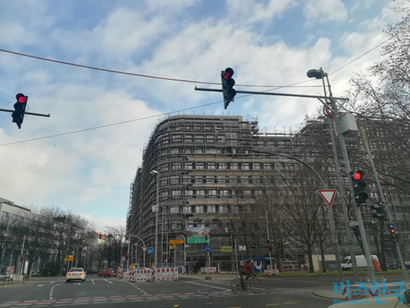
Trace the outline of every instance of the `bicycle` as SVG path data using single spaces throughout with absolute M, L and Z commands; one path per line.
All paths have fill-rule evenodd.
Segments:
M 238 293 L 242 291 L 247 292 L 245 291 L 249 290 L 254 293 L 256 293 L 261 292 L 262 288 L 262 284 L 261 280 L 254 276 L 249 277 L 249 279 L 245 280 L 243 275 L 242 274 L 240 278 L 234 278 L 231 282 L 231 288 L 234 293 Z

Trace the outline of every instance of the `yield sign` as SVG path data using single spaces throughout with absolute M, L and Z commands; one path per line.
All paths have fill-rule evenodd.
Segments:
M 326 202 L 329 206 L 331 206 L 333 201 L 336 194 L 336 189 L 331 189 L 327 190 L 318 190 L 318 191 L 321 196 Z

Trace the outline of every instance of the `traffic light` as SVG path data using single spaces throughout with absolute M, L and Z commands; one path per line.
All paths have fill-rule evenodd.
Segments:
M 393 224 L 389 224 L 389 232 L 394 242 L 397 243 L 397 232 Z
M 373 204 L 372 203 L 371 208 L 373 212 L 373 218 L 375 218 L 381 221 L 386 221 L 386 213 L 383 205 L 379 204 Z
M 365 202 L 368 197 L 368 194 L 364 191 L 366 187 L 366 183 L 362 180 L 365 174 L 362 170 L 356 170 L 352 175 L 352 182 L 354 194 L 354 198 L 356 202 L 357 206 L 358 206 Z
M 101 239 L 102 239 L 102 235 L 101 231 L 98 235 L 98 238 Z
M 25 111 L 28 98 L 28 97 L 21 93 L 18 93 L 16 96 L 17 101 L 16 102 L 14 105 L 14 107 L 15 111 L 12 114 L 12 118 L 13 118 L 12 122 L 15 122 L 20 130 L 21 126 L 21 125 L 23 121 Z
M 272 245 L 269 240 L 267 240 L 268 246 L 269 251 L 272 252 Z
M 233 88 L 234 84 L 235 86 L 235 81 L 232 77 L 234 73 L 233 69 L 229 67 L 222 71 L 221 74 L 222 88 L 224 103 L 224 109 L 227 109 L 228 106 L 231 101 L 233 101 L 236 94 L 236 92 Z

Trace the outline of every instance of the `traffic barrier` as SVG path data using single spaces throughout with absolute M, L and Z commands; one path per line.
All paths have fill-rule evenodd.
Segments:
M 117 278 L 119 279 L 123 279 L 124 274 L 122 270 L 119 270 L 117 274 Z
M 266 270 L 264 271 L 265 275 L 266 275 L 273 276 L 271 275 L 279 276 L 279 270 L 275 269 L 271 270 Z
M 135 281 L 147 281 L 151 280 L 152 276 L 152 272 L 151 269 L 147 268 L 145 269 L 136 269 L 135 274 Z
M 136 270 L 135 268 L 131 268 L 128 272 L 129 273 L 128 278 L 128 279 L 132 281 L 136 281 L 135 278 Z
M 164 280 L 177 280 L 178 278 L 178 268 L 157 268 L 159 269 L 154 268 L 152 271 L 152 279 L 155 280 L 159 281 Z

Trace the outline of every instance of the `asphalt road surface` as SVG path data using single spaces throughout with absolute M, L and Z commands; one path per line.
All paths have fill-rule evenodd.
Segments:
M 236 294 L 232 292 L 230 285 L 231 279 L 195 279 L 182 277 L 177 281 L 145 282 L 132 282 L 120 280 L 113 278 L 98 278 L 90 274 L 85 282 L 76 282 L 66 283 L 64 277 L 52 278 L 37 278 L 25 284 L 16 284 L 0 287 L 0 307 L 69 307 L 80 306 L 84 307 L 121 308 L 133 307 L 146 308 L 150 307 L 179 308 L 257 308 L 261 307 L 314 308 L 327 307 L 334 303 L 332 299 L 321 298 L 312 294 L 315 289 L 331 286 L 334 278 L 292 278 L 262 279 L 263 287 L 260 293 L 243 292 Z

